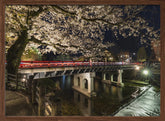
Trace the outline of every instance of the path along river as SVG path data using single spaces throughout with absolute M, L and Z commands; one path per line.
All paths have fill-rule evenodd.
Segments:
M 150 87 L 144 94 L 131 103 L 127 106 L 122 109 L 117 113 L 113 116 L 159 116 L 160 114 L 160 92 L 155 91 L 155 88 L 154 87 Z

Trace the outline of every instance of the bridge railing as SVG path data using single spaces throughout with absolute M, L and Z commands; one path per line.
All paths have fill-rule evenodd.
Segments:
M 70 67 L 74 66 L 72 67 L 77 66 L 101 66 L 106 65 L 104 66 L 109 65 L 142 65 L 142 63 L 136 63 L 120 62 L 94 62 L 82 61 L 84 62 L 80 61 L 21 61 L 21 63 L 19 67 L 20 68 L 37 68 L 52 67 Z
M 89 62 L 71 62 L 67 61 L 69 62 L 51 62 L 45 63 L 47 62 L 41 63 L 42 62 L 36 63 L 38 62 L 30 63 L 21 63 L 19 67 L 20 68 L 33 68 L 48 67 L 63 67 L 67 66 L 65 67 L 70 66 L 89 66 L 90 65 Z
M 25 76 L 23 75 L 18 74 L 14 75 L 16 74 L 6 73 L 6 88 L 9 89 L 9 88 L 12 89 L 16 90 L 21 89 L 22 90 L 26 90 L 27 86 L 25 80 L 23 79 L 22 81 L 22 76 Z

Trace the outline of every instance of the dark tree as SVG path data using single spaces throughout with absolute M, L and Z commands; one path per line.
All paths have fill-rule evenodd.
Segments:
M 142 62 L 146 61 L 147 57 L 146 51 L 144 47 L 140 47 L 137 53 L 137 60 L 141 62 Z

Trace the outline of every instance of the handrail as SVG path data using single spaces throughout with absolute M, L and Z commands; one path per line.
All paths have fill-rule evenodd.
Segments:
M 73 62 L 89 62 L 87 61 L 21 61 L 21 63 L 60 63 Z
M 143 65 L 143 63 L 136 62 L 136 63 L 119 62 L 96 62 L 80 61 L 21 61 L 21 63 L 19 67 L 20 68 L 35 68 L 50 67 L 67 67 L 82 66 L 101 66 L 105 65 L 103 66 L 112 65 Z

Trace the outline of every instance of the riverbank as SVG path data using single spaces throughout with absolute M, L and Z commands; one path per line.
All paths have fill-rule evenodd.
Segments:
M 138 80 L 123 80 L 123 82 L 125 86 L 136 87 L 143 87 L 149 85 L 149 81 L 148 80 L 144 81 Z
M 143 93 L 135 99 L 128 104 L 119 109 L 114 115 L 115 116 L 159 116 L 160 114 L 160 93 L 159 91 L 155 91 L 155 87 L 152 86 L 150 87 Z
M 8 91 L 10 90 L 6 91 L 5 103 L 6 109 L 6 116 L 32 116 L 32 111 L 28 98 L 24 95 L 18 92 L 14 91 Z

